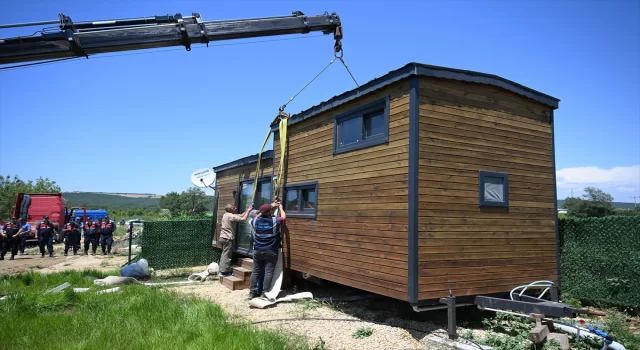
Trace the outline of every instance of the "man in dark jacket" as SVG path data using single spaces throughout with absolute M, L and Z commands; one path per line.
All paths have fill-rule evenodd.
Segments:
M 74 221 L 70 221 L 70 222 L 66 224 L 64 228 L 65 240 L 65 246 L 64 255 L 67 256 L 69 248 L 72 247 L 74 255 L 77 255 L 79 245 L 80 237 L 79 228 L 78 224 Z
M 16 217 L 12 217 L 12 221 L 4 225 L 1 236 L 2 240 L 2 245 L 0 253 L 0 260 L 4 260 L 4 257 L 7 251 L 11 251 L 11 255 L 10 260 L 14 260 L 14 258 L 18 251 L 19 243 L 19 237 L 17 234 L 20 229 L 18 222 Z
M 89 247 L 91 243 L 92 249 L 92 254 L 94 257 L 97 249 L 97 231 L 99 227 L 96 223 L 93 223 L 92 217 L 88 217 L 86 225 L 84 229 L 84 255 L 88 255 Z
M 275 202 L 272 204 L 265 204 L 261 206 L 259 215 L 251 220 L 251 225 L 254 230 L 253 270 L 250 281 L 250 289 L 249 300 L 261 296 L 265 288 L 268 293 L 272 280 L 273 274 L 278 258 L 278 252 L 281 246 L 281 225 L 287 217 L 280 202 Z M 279 218 L 272 215 L 272 208 L 278 208 L 280 213 Z
M 45 215 L 42 222 L 37 226 L 37 232 L 38 242 L 42 258 L 46 257 L 45 256 L 45 244 L 46 246 L 50 257 L 53 257 L 53 241 L 55 232 L 55 228 L 53 224 L 49 220 L 49 216 Z
M 115 224 L 110 220 L 109 216 L 106 216 L 103 221 L 100 230 L 100 241 L 103 255 L 107 255 L 112 256 L 111 249 L 113 241 L 113 235 L 116 229 Z

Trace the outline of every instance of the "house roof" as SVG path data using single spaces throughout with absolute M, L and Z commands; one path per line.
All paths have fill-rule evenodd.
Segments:
M 294 124 L 328 110 L 377 90 L 393 83 L 412 76 L 419 76 L 432 77 L 484 84 L 500 87 L 512 92 L 539 102 L 554 109 L 559 107 L 559 99 L 545 94 L 501 77 L 494 75 L 472 71 L 429 65 L 412 62 L 396 70 L 390 72 L 380 77 L 373 79 L 357 88 L 350 90 L 294 115 L 289 118 L 288 125 Z M 276 118 L 271 124 L 272 130 L 278 130 L 278 119 Z
M 258 158 L 258 154 L 248 156 L 234 161 L 217 166 L 214 166 L 213 169 L 216 173 L 221 171 L 230 169 L 257 162 Z M 267 151 L 262 152 L 261 160 L 273 158 L 273 150 L 267 150 Z

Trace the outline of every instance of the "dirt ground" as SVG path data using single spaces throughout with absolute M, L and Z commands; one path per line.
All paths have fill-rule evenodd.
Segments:
M 48 253 L 43 259 L 41 256 L 38 247 L 30 247 L 25 250 L 25 255 L 17 255 L 13 261 L 8 260 L 10 254 L 5 255 L 5 260 L 0 261 L 0 275 L 5 275 L 14 274 L 31 271 L 37 271 L 43 273 L 59 272 L 69 270 L 78 270 L 91 269 L 103 271 L 107 271 L 120 268 L 127 260 L 127 256 L 120 256 L 116 255 L 112 257 L 104 256 L 99 253 L 95 256 L 87 256 L 81 255 L 73 256 L 71 252 L 69 256 L 64 257 L 64 245 L 58 244 L 54 246 L 54 257 L 48 257 Z
M 213 280 L 188 285 L 168 286 L 164 288 L 184 293 L 194 295 L 218 304 L 233 317 L 251 322 L 260 327 L 306 337 L 314 345 L 324 344 L 320 349 L 449 349 L 453 348 L 428 340 L 428 337 L 446 338 L 446 315 L 444 311 L 416 314 L 405 303 L 382 297 L 375 297 L 366 293 L 337 285 L 326 283 L 321 286 L 309 282 L 298 283 L 293 290 L 285 291 L 290 293 L 308 291 L 316 298 L 328 297 L 337 298 L 348 296 L 364 296 L 363 300 L 349 302 L 308 300 L 277 304 L 264 309 L 250 308 L 246 299 L 249 290 L 232 291 L 221 285 L 215 276 Z M 119 269 L 127 260 L 127 255 L 116 255 L 109 257 L 100 255 L 92 256 L 63 256 L 63 245 L 54 245 L 54 258 L 41 258 L 38 247 L 27 249 L 24 256 L 17 256 L 13 261 L 5 260 L 0 262 L 0 275 L 12 274 L 30 271 L 49 273 L 71 270 L 93 269 L 107 271 Z M 186 276 L 191 273 L 204 271 L 206 266 L 187 269 L 153 271 L 153 282 L 172 281 L 186 281 Z M 370 336 L 358 339 L 353 336 L 356 331 L 367 328 L 374 331 Z
M 314 346 L 323 343 L 326 349 L 449 349 L 453 348 L 430 340 L 429 337 L 446 338 L 446 310 L 417 314 L 405 303 L 387 298 L 374 296 L 364 292 L 329 283 L 319 286 L 312 283 L 300 282 L 288 293 L 311 292 L 316 299 L 332 297 L 333 299 L 352 296 L 360 296 L 365 299 L 351 302 L 306 300 L 296 302 L 280 303 L 264 309 L 251 308 L 246 299 L 249 290 L 232 291 L 221 285 L 218 280 L 183 286 L 171 287 L 171 290 L 194 295 L 218 304 L 229 313 L 241 319 L 248 320 L 259 327 L 281 331 L 306 337 Z M 369 328 L 374 331 L 370 336 L 358 339 L 354 337 L 354 332 L 364 328 Z M 192 268 L 192 272 L 203 272 L 206 266 Z

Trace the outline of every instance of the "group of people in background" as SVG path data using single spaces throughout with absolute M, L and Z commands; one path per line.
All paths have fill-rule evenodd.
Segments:
M 88 255 L 89 248 L 93 248 L 91 255 L 96 255 L 97 247 L 100 243 L 103 255 L 107 255 L 112 256 L 111 252 L 113 241 L 113 236 L 116 230 L 116 224 L 107 216 L 94 222 L 91 216 L 87 218 L 86 225 L 78 218 L 71 220 L 61 228 L 64 235 L 65 248 L 64 249 L 64 255 L 67 256 L 70 249 L 72 249 L 74 255 L 78 255 L 78 251 L 81 247 L 81 240 L 84 232 L 84 255 Z M 7 252 L 11 252 L 11 256 L 9 260 L 14 260 L 16 255 L 23 255 L 26 247 L 27 240 L 32 237 L 32 228 L 25 218 L 20 218 L 12 217 L 11 221 L 3 226 L 0 230 L 0 260 L 3 260 Z M 46 214 L 36 228 L 36 236 L 41 256 L 45 258 L 45 245 L 50 258 L 54 256 L 53 244 L 56 228 Z

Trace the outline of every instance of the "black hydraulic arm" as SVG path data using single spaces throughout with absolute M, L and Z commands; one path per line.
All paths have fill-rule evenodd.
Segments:
M 342 29 L 339 16 L 335 13 L 311 16 L 307 16 L 298 10 L 289 16 L 213 21 L 204 22 L 198 12 L 191 16 L 171 15 L 129 19 L 73 23 L 68 16 L 60 14 L 58 21 L 27 23 L 12 25 L 1 25 L 0 29 L 49 23 L 58 23 L 60 29 L 55 31 L 43 31 L 38 35 L 0 39 L 0 64 L 4 64 L 72 57 L 87 57 L 94 54 L 176 46 L 183 46 L 190 52 L 192 44 L 207 44 L 213 41 L 316 32 L 333 33 L 335 41 L 334 53 L 341 53 Z

